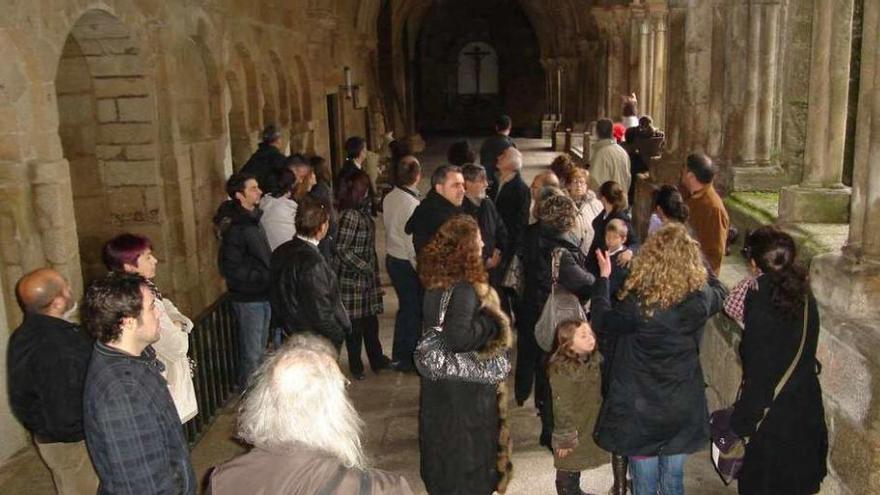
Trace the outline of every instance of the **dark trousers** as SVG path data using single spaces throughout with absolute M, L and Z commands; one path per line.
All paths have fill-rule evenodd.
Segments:
M 546 369 L 546 354 L 538 345 L 534 335 L 534 327 L 535 323 L 531 317 L 520 318 L 517 328 L 517 355 L 514 386 L 515 398 L 518 404 L 526 401 L 531 393 L 534 384 L 534 401 L 541 417 L 542 427 L 542 437 L 549 436 L 553 428 L 553 419 L 550 384 Z
M 392 360 L 398 363 L 400 367 L 406 369 L 413 368 L 413 353 L 421 334 L 422 306 L 422 288 L 416 271 L 408 260 L 399 259 L 391 256 L 386 256 L 386 268 L 399 301 L 399 308 L 395 318 L 395 322 L 392 355 Z
M 346 346 L 348 354 L 350 372 L 355 375 L 363 373 L 364 367 L 361 357 L 362 342 L 366 350 L 367 356 L 371 366 L 375 370 L 382 366 L 383 356 L 383 349 L 378 335 L 379 329 L 378 319 L 376 315 L 373 315 L 351 320 L 352 326 L 352 331 L 346 338 Z

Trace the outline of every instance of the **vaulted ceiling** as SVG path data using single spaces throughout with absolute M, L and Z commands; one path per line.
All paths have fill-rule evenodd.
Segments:
M 636 3 L 642 3 L 648 0 L 508 0 L 512 2 L 518 2 L 528 17 L 534 29 L 540 45 L 543 58 L 576 54 L 579 40 L 595 40 L 598 36 L 596 20 L 593 14 L 593 9 L 612 9 Z M 413 34 L 418 32 L 428 12 L 433 4 L 452 0 L 359 0 L 356 23 L 358 30 L 369 35 L 374 34 L 379 13 L 384 3 L 392 2 L 393 16 L 392 23 L 394 40 L 402 40 L 403 29 L 408 29 Z

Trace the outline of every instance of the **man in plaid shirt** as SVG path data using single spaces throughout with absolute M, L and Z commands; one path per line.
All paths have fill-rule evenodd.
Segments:
M 145 279 L 136 274 L 112 274 L 93 283 L 87 290 L 82 310 L 83 322 L 96 341 L 86 378 L 83 400 L 86 443 L 100 480 L 99 494 L 196 494 L 196 482 L 182 428 L 165 380 L 161 375 L 163 368 L 151 346 L 159 337 L 155 298 Z

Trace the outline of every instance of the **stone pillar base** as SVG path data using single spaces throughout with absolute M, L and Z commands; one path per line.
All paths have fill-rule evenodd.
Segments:
M 876 466 L 880 465 L 880 439 L 876 430 L 880 413 L 877 403 L 880 392 L 880 364 L 875 357 L 880 346 L 880 334 L 877 327 L 880 316 L 880 263 L 860 262 L 844 254 L 830 253 L 812 258 L 810 278 L 812 289 L 818 303 L 821 325 L 817 354 L 817 358 L 822 364 L 822 372 L 819 377 L 823 392 L 829 436 L 829 475 L 823 483 L 822 493 L 880 494 L 880 477 L 876 476 Z
M 733 190 L 739 192 L 776 191 L 792 183 L 782 168 L 778 166 L 734 166 L 732 169 Z
M 542 120 L 541 125 L 542 132 L 540 137 L 543 139 L 552 139 L 557 125 L 559 121 L 553 120 Z
M 790 186 L 781 188 L 779 202 L 779 219 L 788 222 L 833 223 L 847 223 L 849 219 L 849 209 L 851 197 L 851 191 L 850 187 L 832 188 L 813 188 L 801 186 Z
M 570 135 L 568 131 L 564 130 L 558 130 L 553 134 L 554 138 L 552 145 L 554 151 L 568 152 L 570 148 Z
M 845 254 L 835 253 L 828 253 L 811 258 L 811 285 L 821 306 L 826 306 L 849 319 L 867 321 L 880 322 L 880 262 L 859 261 Z M 880 344 L 880 332 L 875 336 Z

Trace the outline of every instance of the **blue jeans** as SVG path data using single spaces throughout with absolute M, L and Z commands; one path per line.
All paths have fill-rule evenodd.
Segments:
M 238 384 L 243 388 L 247 385 L 248 379 L 258 366 L 266 350 L 269 334 L 271 311 L 269 302 L 237 302 L 233 301 L 232 306 L 238 320 L 239 328 L 239 335 Z
M 632 479 L 634 495 L 684 495 L 683 475 L 684 465 L 687 455 L 682 453 L 676 455 L 651 457 L 647 458 L 630 457 L 629 469 Z
M 392 356 L 392 361 L 396 362 L 403 368 L 413 368 L 413 354 L 421 333 L 422 307 L 422 288 L 416 271 L 408 260 L 403 260 L 390 256 L 386 256 L 386 267 L 399 301 L 399 307 L 395 320 Z

